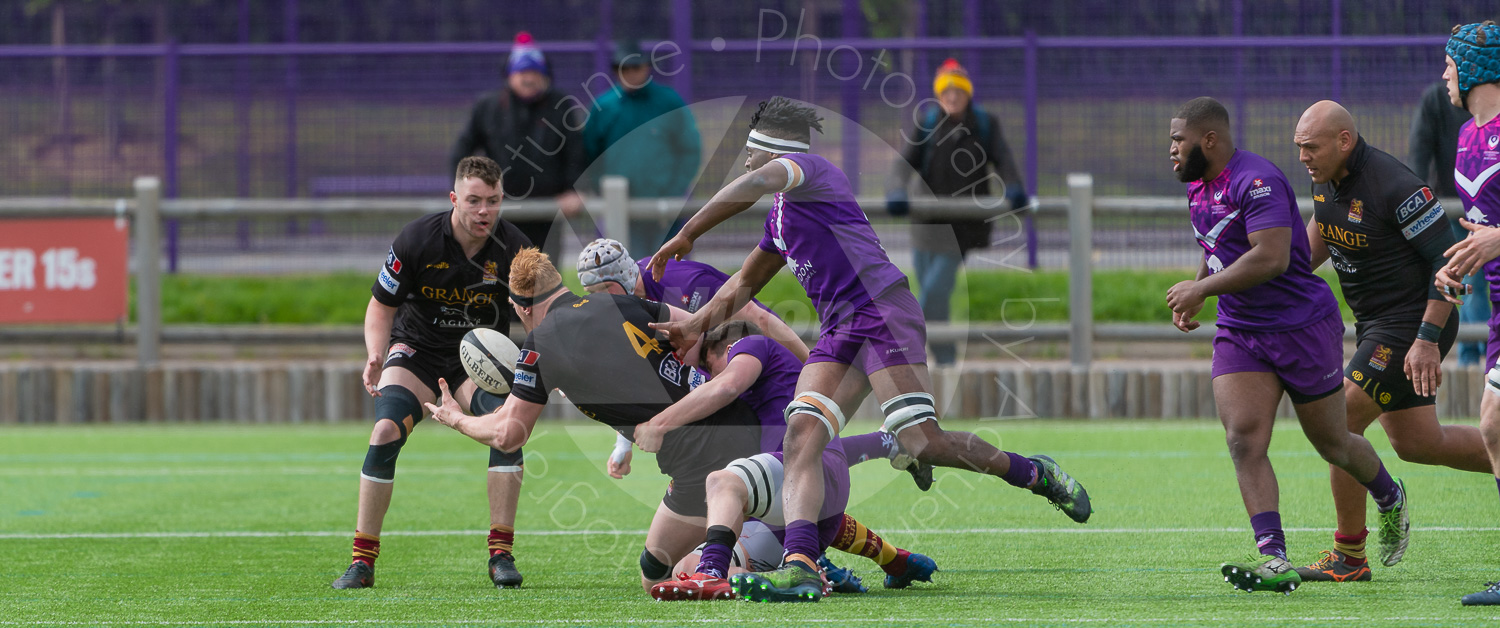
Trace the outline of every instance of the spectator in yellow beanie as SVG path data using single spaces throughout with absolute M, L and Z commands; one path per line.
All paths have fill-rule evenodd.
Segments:
M 910 134 L 902 136 L 912 138 L 894 167 L 887 194 L 888 208 L 893 215 L 904 215 L 910 208 L 907 188 L 913 172 L 920 176 L 924 194 L 961 200 L 976 196 L 1004 196 L 1015 209 L 1029 203 L 1018 165 L 1005 140 L 997 118 L 972 104 L 973 86 L 967 71 L 954 59 L 947 59 L 938 69 L 932 85 L 939 104 L 913 118 L 924 121 Z M 989 247 L 992 224 L 979 217 L 916 217 L 912 219 L 912 246 L 920 303 L 927 321 L 948 321 L 957 272 L 967 251 Z M 935 343 L 930 347 L 937 366 L 955 363 L 956 347 L 947 343 Z M 993 165 L 998 181 L 988 170 Z

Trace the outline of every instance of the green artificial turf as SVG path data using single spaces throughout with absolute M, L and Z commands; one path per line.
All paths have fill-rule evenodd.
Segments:
M 423 424 L 401 455 L 394 503 L 386 520 L 375 589 L 337 592 L 327 586 L 348 564 L 359 472 L 369 428 L 366 424 L 0 427 L 0 626 L 69 625 L 437 626 L 441 625 L 1092 626 L 1471 626 L 1500 619 L 1500 609 L 1460 607 L 1458 599 L 1499 576 L 1496 486 L 1489 476 L 1400 462 L 1376 429 L 1370 433 L 1391 472 L 1407 481 L 1415 529 L 1406 560 L 1395 568 L 1376 567 L 1371 583 L 1308 584 L 1291 595 L 1237 593 L 1217 573 L 1221 561 L 1240 558 L 1254 547 L 1219 426 L 1213 421 L 946 421 L 949 429 L 969 429 L 1010 451 L 1050 454 L 1089 488 L 1097 511 L 1087 525 L 1074 524 L 1039 498 L 996 479 L 942 469 L 928 494 L 880 460 L 854 467 L 850 513 L 900 547 L 929 554 L 941 568 L 932 582 L 896 592 L 879 587 L 880 571 L 866 559 L 834 554 L 873 587 L 869 594 L 836 596 L 813 605 L 761 605 L 736 602 L 660 603 L 639 589 L 637 561 L 645 529 L 666 484 L 648 455 L 637 453 L 632 476 L 616 482 L 602 472 L 614 435 L 595 423 L 543 422 L 527 447 L 527 473 L 517 528 L 516 557 L 527 581 L 520 590 L 497 591 L 485 576 L 485 449 L 436 424 Z M 1304 564 L 1330 546 L 1334 520 L 1325 466 L 1292 423 L 1282 422 L 1272 448 L 1293 559 Z M 861 420 L 850 434 L 878 427 Z

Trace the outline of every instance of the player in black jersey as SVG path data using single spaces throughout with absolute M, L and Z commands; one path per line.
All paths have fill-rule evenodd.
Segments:
M 1396 158 L 1367 144 L 1357 131 L 1352 116 L 1339 104 L 1324 100 L 1306 110 L 1293 137 L 1313 182 L 1315 214 L 1307 229 L 1314 269 L 1330 258 L 1356 322 L 1357 350 L 1345 369 L 1345 393 L 1349 430 L 1361 434 L 1378 417 L 1398 455 L 1405 461 L 1490 473 L 1489 457 L 1476 427 L 1438 424 L 1434 397 L 1441 380 L 1440 362 L 1457 337 L 1458 314 L 1434 287 L 1433 274 L 1445 264 L 1444 251 L 1455 242 L 1444 211 L 1426 184 Z M 1371 578 L 1364 551 L 1367 490 L 1345 472 L 1331 466 L 1331 480 L 1338 519 L 1334 548 L 1313 565 L 1296 569 L 1304 581 L 1363 581 Z M 1404 552 L 1403 547 L 1382 548 L 1387 567 L 1399 561 Z M 1405 517 L 1382 512 L 1382 526 L 1409 526 Z
M 442 405 L 427 404 L 437 421 L 502 451 L 518 450 L 526 442 L 553 389 L 560 389 L 582 413 L 633 440 L 635 426 L 644 423 L 690 393 L 689 371 L 663 342 L 654 338 L 649 324 L 684 319 L 688 314 L 663 304 L 631 296 L 602 293 L 579 297 L 562 286 L 560 276 L 548 257 L 535 249 L 525 249 L 516 256 L 510 272 L 511 301 L 529 334 L 517 361 L 510 399 L 499 410 L 475 417 L 467 416 L 441 381 Z M 737 459 L 759 453 L 760 425 L 752 409 L 742 401 L 736 400 L 704 419 L 665 434 L 657 455 L 658 467 L 672 479 L 652 522 L 640 560 L 643 589 L 670 576 L 670 567 L 694 549 L 706 529 L 706 477 Z
M 531 244 L 513 224 L 499 218 L 501 169 L 485 156 L 461 159 L 450 198 L 453 210 L 424 216 L 409 223 L 395 239 L 373 287 L 365 318 L 365 340 L 368 356 L 363 375 L 364 386 L 375 399 L 376 420 L 360 479 L 359 504 L 352 563 L 343 575 L 332 583 L 335 589 L 372 587 L 373 567 L 379 552 L 379 534 L 391 499 L 397 456 L 414 427 L 423 419 L 422 403 L 437 400 L 440 377 L 454 384 L 464 405 L 484 413 L 502 404 L 505 398 L 479 390 L 466 379 L 457 348 L 468 330 L 481 327 L 508 333 L 510 317 L 506 279 L 514 255 Z M 510 552 L 522 473 L 522 452 L 505 453 L 492 449 L 487 478 L 491 522 L 489 572 L 496 586 L 520 586 L 521 578 Z

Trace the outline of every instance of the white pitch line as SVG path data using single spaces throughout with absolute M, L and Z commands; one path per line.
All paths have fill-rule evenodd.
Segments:
M 0 540 L 86 539 L 214 538 L 268 538 L 345 537 L 352 533 L 346 531 L 192 531 L 170 532 L 72 533 L 0 533 Z M 1249 528 L 1203 527 L 1199 528 L 969 528 L 947 529 L 899 529 L 877 530 L 884 535 L 910 535 L 933 534 L 939 535 L 984 534 L 1005 535 L 1030 534 L 1153 534 L 1250 533 Z M 561 530 L 519 531 L 518 536 L 637 536 L 646 534 L 647 530 L 620 530 L 610 529 L 596 530 Z M 484 534 L 484 530 L 435 530 L 385 531 L 383 536 L 438 537 Z M 1428 533 L 1472 532 L 1500 532 L 1500 527 L 1429 526 L 1425 527 L 1414 527 L 1413 531 Z M 1288 532 L 1328 532 L 1332 528 L 1283 528 Z

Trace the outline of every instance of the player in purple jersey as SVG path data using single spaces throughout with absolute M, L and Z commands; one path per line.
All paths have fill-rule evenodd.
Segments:
M 802 363 L 782 346 L 762 335 L 752 323 L 734 320 L 719 325 L 702 336 L 697 363 L 714 377 L 634 431 L 636 443 L 645 451 L 654 452 L 667 432 L 701 419 L 737 399 L 747 402 L 761 421 L 761 454 L 732 462 L 725 470 L 710 475 L 707 487 L 710 518 L 703 558 L 692 573 L 652 586 L 652 596 L 663 600 L 726 599 L 731 596 L 728 577 L 729 558 L 745 516 L 763 520 L 780 533 L 785 526 L 781 497 L 783 471 L 782 436 L 787 428 L 782 412 L 792 399 Z M 843 443 L 862 449 L 892 448 L 876 433 L 833 441 L 822 454 L 825 501 L 818 521 L 819 553 L 829 547 L 870 557 L 887 573 L 886 588 L 904 588 L 914 581 L 929 581 L 937 566 L 929 557 L 882 545 L 882 540 L 842 511 L 848 496 L 848 467 L 860 461 L 847 458 Z M 814 591 L 805 586 L 799 590 L 774 593 L 772 601 L 792 601 Z M 811 587 L 823 591 L 821 583 Z
M 821 119 L 812 108 L 779 96 L 765 102 L 752 118 L 745 165 L 748 172 L 721 190 L 651 260 L 652 275 L 659 280 L 669 260 L 685 258 L 696 239 L 716 225 L 750 207 L 767 194 L 774 195 L 761 242 L 712 300 L 687 320 L 654 325 L 678 347 L 692 347 L 701 333 L 741 308 L 782 268 L 789 266 L 819 313 L 822 334 L 799 378 L 796 397 L 787 407 L 785 512 L 787 517 L 786 566 L 765 576 L 767 585 L 785 592 L 819 579 L 815 562 L 819 546 L 817 521 L 822 495 L 821 452 L 846 424 L 842 408 L 855 409 L 872 387 L 886 418 L 881 429 L 894 434 L 902 447 L 921 463 L 988 473 L 1044 496 L 1076 521 L 1085 522 L 1091 511 L 1086 491 L 1047 456 L 1027 458 L 997 449 L 971 433 L 943 431 L 939 426 L 925 360 L 925 321 L 903 274 L 890 262 L 842 171 L 822 157 L 808 153 L 812 130 L 821 131 Z
M 628 294 L 668 304 L 691 313 L 695 312 L 708 302 L 730 277 L 711 266 L 695 261 L 675 260 L 670 263 L 660 280 L 651 277 L 647 269 L 650 260 L 634 261 L 622 243 L 615 240 L 601 238 L 592 242 L 581 251 L 577 263 L 579 282 L 589 293 L 604 292 L 624 295 Z M 791 351 L 803 362 L 809 357 L 806 346 L 792 329 L 769 308 L 753 298 L 730 318 L 751 322 Z
M 1185 332 L 1201 326 L 1193 320 L 1209 296 L 1218 296 L 1218 332 L 1213 342 L 1213 393 L 1259 551 L 1244 561 L 1223 563 L 1221 570 L 1227 581 L 1246 591 L 1269 590 L 1290 593 L 1301 581 L 1287 556 L 1278 507 L 1278 484 L 1267 454 L 1277 407 L 1285 391 L 1291 398 L 1304 432 L 1322 457 L 1363 483 L 1382 509 L 1401 509 L 1403 519 L 1390 544 L 1404 549 L 1408 529 L 1404 491 L 1388 473 L 1367 440 L 1348 431 L 1342 389 L 1342 322 L 1332 292 L 1309 268 L 1309 245 L 1289 183 L 1274 163 L 1233 145 L 1227 110 L 1216 100 L 1204 97 L 1189 101 L 1174 114 L 1170 127 L 1170 155 L 1177 178 L 1187 184 L 1191 222 L 1205 256 L 1195 279 L 1177 283 L 1166 295 L 1176 325 Z
M 1483 270 L 1488 278 L 1500 279 L 1500 186 L 1496 181 L 1500 169 L 1500 77 L 1500 27 L 1488 20 L 1482 23 L 1455 26 L 1446 47 L 1446 66 L 1443 77 L 1447 84 L 1451 102 L 1468 110 L 1474 117 L 1462 127 L 1458 143 L 1455 175 L 1459 196 L 1466 209 L 1466 219 L 1460 223 L 1472 233 L 1447 251 L 1450 261 L 1437 275 L 1436 284 L 1445 291 L 1450 300 L 1461 304 L 1464 287 L 1462 277 Z M 1500 309 L 1496 309 L 1489 322 L 1490 330 L 1485 391 L 1482 398 L 1480 426 L 1499 488 L 1500 484 L 1500 369 L 1495 368 L 1500 351 Z M 1465 605 L 1500 605 L 1500 583 L 1490 583 L 1485 590 L 1464 596 L 1461 601 Z M 1497 292 L 1491 292 L 1492 305 Z

